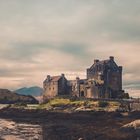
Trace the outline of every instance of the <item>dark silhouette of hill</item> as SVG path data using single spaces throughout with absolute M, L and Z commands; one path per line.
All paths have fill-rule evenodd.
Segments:
M 3 104 L 7 104 L 18 103 L 22 103 L 35 104 L 39 102 L 33 97 L 29 95 L 20 95 L 14 92 L 9 91 L 11 90 L 5 89 L 0 89 L 0 103 Z

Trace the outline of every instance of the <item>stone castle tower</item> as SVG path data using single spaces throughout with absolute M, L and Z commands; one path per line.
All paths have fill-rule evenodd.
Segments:
M 115 63 L 114 58 L 113 56 L 109 56 L 111 57 L 107 60 L 99 61 L 101 60 L 94 60 L 94 64 L 89 68 L 87 70 L 87 79 L 94 79 L 94 82 L 95 80 L 97 84 L 99 89 L 99 95 L 100 93 L 103 97 L 114 98 L 119 96 L 120 93 L 121 95 L 122 89 L 122 66 L 119 66 Z
M 44 88 L 44 92 L 43 97 L 45 98 L 49 98 L 54 97 L 60 95 L 71 95 L 79 97 L 94 98 L 119 98 L 123 95 L 124 91 L 122 89 L 122 66 L 118 66 L 115 61 L 113 56 L 110 56 L 109 59 L 105 60 L 94 60 L 94 64 L 89 68 L 87 70 L 87 78 L 85 79 L 81 79 L 78 77 L 74 80 L 67 80 L 63 74 L 60 76 L 47 76 L 47 78 L 43 83 Z

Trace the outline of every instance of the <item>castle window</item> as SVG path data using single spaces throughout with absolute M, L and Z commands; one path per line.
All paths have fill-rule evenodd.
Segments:
M 99 68 L 100 72 L 102 70 L 102 66 L 100 64 Z
M 100 66 L 98 64 L 97 68 L 98 72 L 100 70 Z
M 99 70 L 99 66 L 97 64 L 97 72 Z

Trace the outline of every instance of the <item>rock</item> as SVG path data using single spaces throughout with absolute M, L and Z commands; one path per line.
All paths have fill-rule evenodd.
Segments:
M 42 130 L 40 125 L 36 125 L 23 123 L 24 124 L 20 123 L 17 123 L 10 120 L 2 119 L 0 119 L 0 139 L 11 140 L 26 140 L 24 139 L 28 140 L 26 139 L 33 140 L 40 140 L 42 138 L 41 133 L 42 135 Z
M 24 140 L 24 139 L 16 137 L 16 136 L 11 135 L 7 135 L 1 138 L 4 140 Z
M 125 125 L 121 128 L 122 130 L 130 133 L 130 132 L 135 133 L 139 138 L 140 136 L 140 120 L 135 120 L 137 121 L 134 121 L 130 123 Z
M 77 140 L 84 140 L 84 138 L 80 138 Z
M 54 107 L 53 110 L 63 110 L 65 108 L 63 107 Z
M 132 122 L 123 126 L 123 128 L 127 128 L 140 129 L 140 120 L 136 120 Z
M 39 140 L 40 139 L 38 135 L 35 135 L 33 138 L 33 140 Z
M 78 112 L 79 111 L 92 111 L 93 109 L 82 107 L 78 107 L 80 108 L 77 108 L 74 110 Z

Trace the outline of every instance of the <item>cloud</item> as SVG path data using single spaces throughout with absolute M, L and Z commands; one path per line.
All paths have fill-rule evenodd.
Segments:
M 95 58 L 103 59 L 107 59 L 110 55 L 114 55 L 118 64 L 124 66 L 123 75 L 123 82 L 126 89 L 128 88 L 127 85 L 136 85 L 140 83 L 140 70 L 138 66 L 140 65 L 139 57 L 140 45 L 140 1 L 136 0 L 111 0 L 113 1 L 103 0 L 100 1 L 96 0 L 70 0 L 72 1 L 64 0 L 52 0 L 54 1 L 44 0 L 39 1 L 37 0 L 6 0 L 8 1 L 1 0 L 0 3 L 0 78 L 1 79 L 0 86 L 7 88 L 17 88 L 20 86 L 34 85 L 35 84 L 42 85 L 42 81 L 47 74 L 60 74 L 61 72 L 66 73 L 69 78 L 73 78 L 78 75 L 85 77 L 85 69 L 90 66 Z M 137 88 L 134 86 L 133 91 Z

